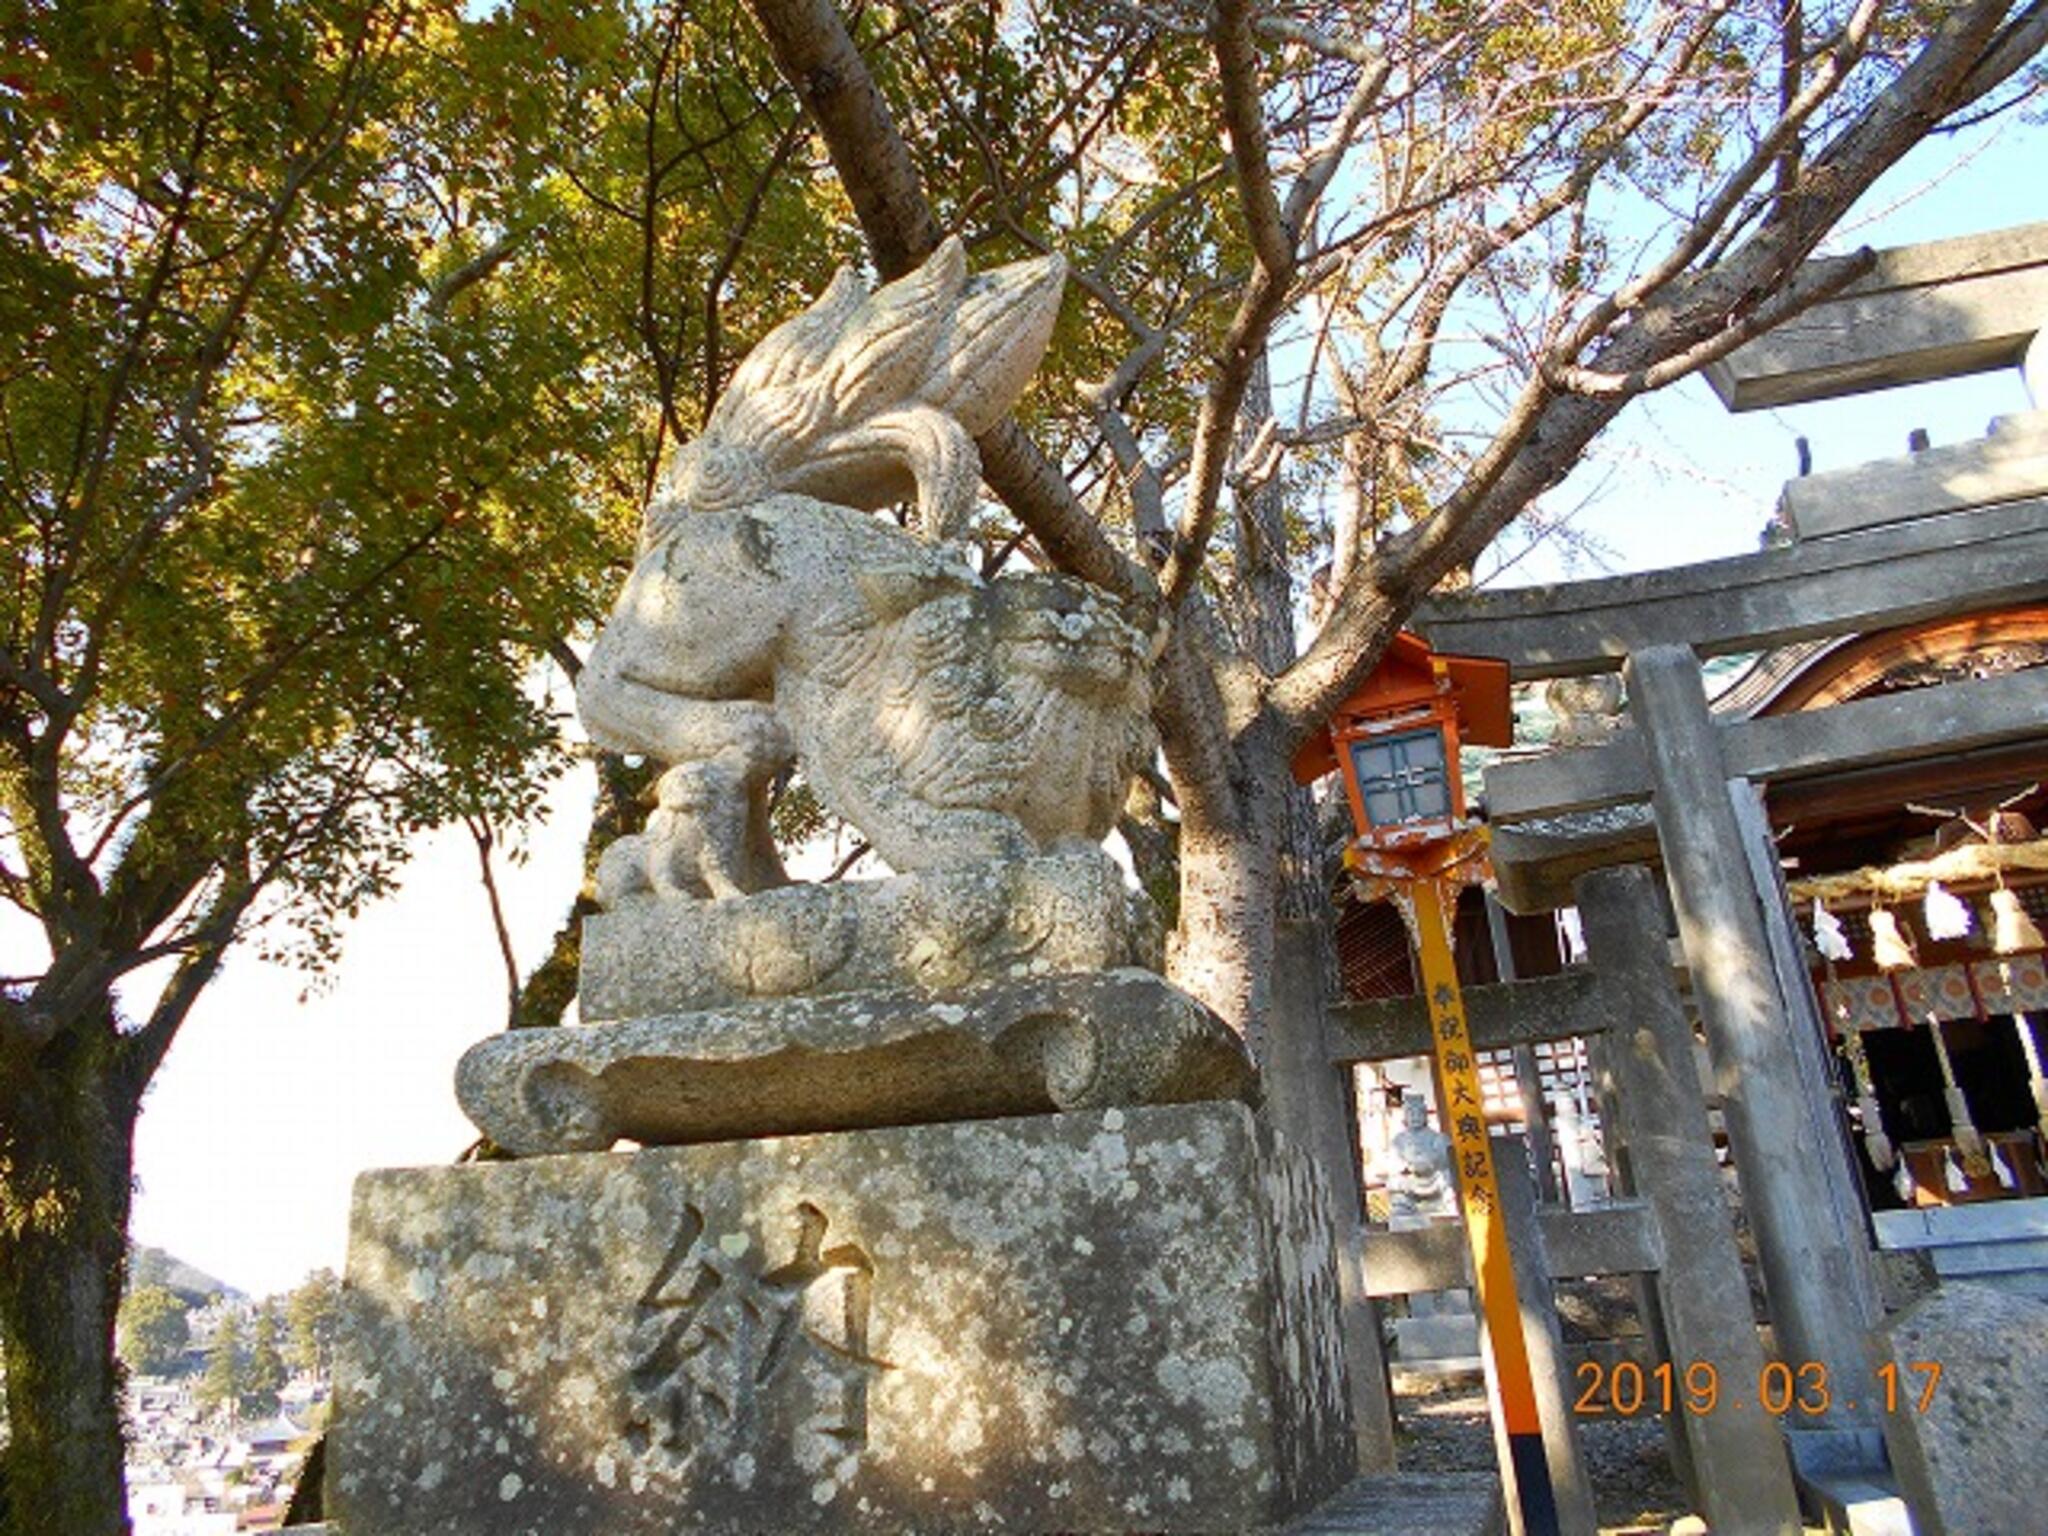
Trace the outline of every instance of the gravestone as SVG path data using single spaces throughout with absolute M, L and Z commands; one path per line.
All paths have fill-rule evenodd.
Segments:
M 1348 1480 L 1353 1457 L 1334 1239 L 1318 1174 L 1257 1116 L 1257 1078 L 1239 1037 L 1158 974 L 1160 924 L 1098 848 L 1152 744 L 1146 717 L 1153 616 L 1071 579 L 1039 573 L 984 581 L 948 544 L 979 483 L 973 439 L 1005 412 L 1045 347 L 1063 278 L 1056 258 L 971 277 L 954 241 L 917 272 L 870 295 L 848 276 L 751 354 L 650 505 L 641 556 L 579 680 L 579 709 L 598 742 L 666 765 L 648 827 L 605 852 L 583 950 L 581 1025 L 482 1041 L 457 1070 L 462 1106 L 511 1161 L 364 1175 L 356 1189 L 325 1507 L 348 1536 L 557 1536 L 818 1531 L 1235 1532 L 1282 1522 Z M 766 831 L 769 787 L 793 768 L 889 862 L 891 878 L 826 886 L 790 885 Z M 868 514 L 901 499 L 917 504 L 910 528 Z
M 1393 1319 L 1396 1365 L 1407 1373 L 1424 1376 L 1451 1376 L 1478 1373 L 1481 1365 L 1479 1321 L 1468 1289 L 1456 1288 L 1441 1291 L 1412 1293 L 1407 1298 L 1408 1315 Z M 1430 1224 L 1414 1218 L 1393 1218 L 1389 1229 L 1399 1231 Z

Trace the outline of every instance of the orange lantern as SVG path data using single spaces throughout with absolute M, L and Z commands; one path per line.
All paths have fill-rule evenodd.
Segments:
M 1293 759 L 1294 778 L 1305 785 L 1333 771 L 1340 771 L 1362 850 L 1415 851 L 1449 840 L 1468 825 L 1459 751 L 1463 744 L 1504 747 L 1512 742 L 1513 726 L 1507 663 L 1489 658 L 1439 655 L 1417 636 L 1403 630 L 1362 685 L 1335 710 L 1329 730 L 1304 744 Z

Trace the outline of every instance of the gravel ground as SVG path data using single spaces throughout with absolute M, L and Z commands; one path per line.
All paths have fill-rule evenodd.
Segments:
M 1581 1421 L 1580 1434 L 1603 1536 L 1633 1536 L 1640 1532 L 1661 1534 L 1690 1507 L 1673 1472 L 1660 1419 L 1644 1417 Z M 1448 1382 L 1396 1397 L 1399 1430 L 1397 1457 L 1402 1470 L 1439 1472 L 1493 1469 L 1496 1463 L 1484 1391 L 1472 1382 Z

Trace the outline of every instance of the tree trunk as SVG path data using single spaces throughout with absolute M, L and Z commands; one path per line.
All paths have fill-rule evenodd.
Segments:
M 1241 1031 L 1262 1068 L 1269 1058 L 1276 928 L 1282 871 L 1288 768 L 1270 727 L 1248 694 L 1245 657 L 1262 676 L 1274 677 L 1295 657 L 1284 511 L 1278 484 L 1269 477 L 1257 485 L 1239 482 L 1233 500 L 1240 580 L 1218 594 L 1213 619 L 1198 610 L 1207 598 L 1193 595 L 1178 622 L 1213 628 L 1213 644 L 1238 654 L 1226 668 L 1237 672 L 1224 691 L 1238 690 L 1224 718 L 1203 722 L 1210 729 L 1231 731 L 1226 784 L 1189 784 L 1180 797 L 1180 925 L 1169 969 L 1173 979 Z M 1270 417 L 1271 391 L 1267 359 L 1262 351 L 1252 362 L 1235 446 L 1239 463 L 1257 454 L 1256 436 Z
M 1272 840 L 1258 816 L 1220 825 L 1194 803 L 1184 799 L 1180 843 L 1180 921 L 1169 956 L 1169 977 L 1243 1034 L 1256 1059 L 1263 1060 L 1270 1012 L 1276 905 L 1276 869 Z
M 136 1098 L 123 1089 L 111 1057 L 117 1045 L 111 1031 L 88 1026 L 61 1031 L 36 1064 L 0 1083 L 0 1351 L 4 1351 L 10 1441 L 0 1456 L 12 1512 L 10 1536 L 127 1536 L 120 1372 L 113 1353 L 116 1316 L 123 1286 Z

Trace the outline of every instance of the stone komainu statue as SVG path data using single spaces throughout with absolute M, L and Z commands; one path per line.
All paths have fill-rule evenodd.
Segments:
M 983 580 L 944 539 L 966 522 L 980 481 L 973 436 L 995 425 L 1021 392 L 1049 340 L 1065 271 L 1057 256 L 969 276 L 958 239 L 948 241 L 917 271 L 870 294 L 844 269 L 813 307 L 770 333 L 738 368 L 699 437 L 676 452 L 647 511 L 640 555 L 578 683 L 579 712 L 600 745 L 669 763 L 646 834 L 615 843 L 599 869 L 607 903 L 651 893 L 727 899 L 785 882 L 768 830 L 767 792 L 795 761 L 824 804 L 856 826 L 898 872 L 1099 843 L 1113 824 L 1131 774 L 1149 752 L 1150 619 L 1074 578 L 1038 573 Z M 872 512 L 914 499 L 914 532 Z

